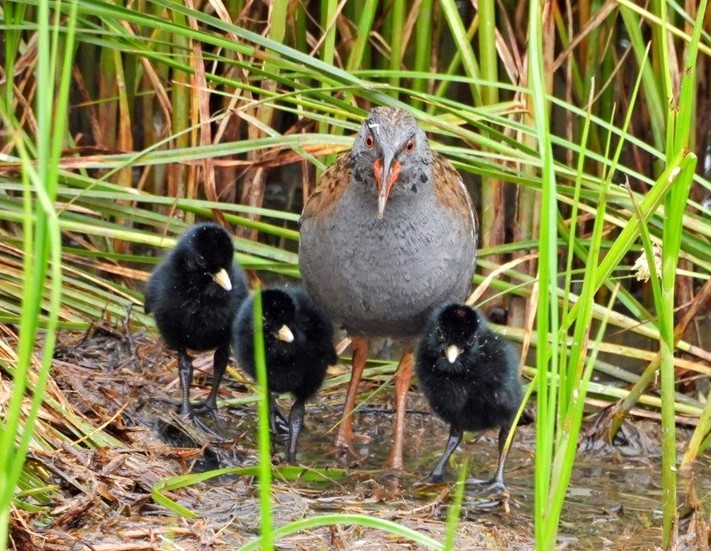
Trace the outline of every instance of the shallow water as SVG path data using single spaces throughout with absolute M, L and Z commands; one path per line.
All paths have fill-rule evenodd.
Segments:
M 408 416 L 405 457 L 406 470 L 396 476 L 383 469 L 391 439 L 392 413 L 387 404 L 372 404 L 355 418 L 354 427 L 359 438 L 352 453 L 344 456 L 334 451 L 332 425 L 339 409 L 316 403 L 307 409 L 307 427 L 300 441 L 299 463 L 315 467 L 348 467 L 352 474 L 330 486 L 321 484 L 314 490 L 319 497 L 308 508 L 320 512 L 334 512 L 356 508 L 368 512 L 390 513 L 402 518 L 402 511 L 417 511 L 420 519 L 444 521 L 458 469 L 465 457 L 469 461 L 468 477 L 491 478 L 496 464 L 496 431 L 479 434 L 468 434 L 451 462 L 450 484 L 422 486 L 418 484 L 428 473 L 444 447 L 449 427 L 428 412 L 421 396 L 412 392 L 410 399 L 411 412 Z M 661 466 L 658 452 L 653 445 L 644 449 L 637 444 L 618 448 L 591 441 L 587 451 L 580 451 L 570 484 L 560 528 L 560 548 L 581 549 L 652 549 L 661 542 Z M 466 486 L 462 512 L 462 526 L 471 523 L 479 527 L 494 526 L 516 536 L 516 545 L 505 548 L 522 549 L 532 547 L 535 426 L 520 426 L 507 462 L 506 477 L 508 496 L 486 496 L 474 486 Z M 711 513 L 711 477 L 707 476 L 710 462 L 704 457 L 696 468 L 696 480 L 679 479 L 680 494 L 691 484 L 702 502 L 705 518 Z M 636 422 L 628 428 L 647 442 L 656 442 L 658 427 L 654 422 Z M 254 435 L 255 418 L 242 412 L 240 428 Z M 282 446 L 274 443 L 275 456 L 282 457 Z

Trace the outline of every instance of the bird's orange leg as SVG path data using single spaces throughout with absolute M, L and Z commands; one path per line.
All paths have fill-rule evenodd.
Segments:
M 350 447 L 353 439 L 352 422 L 352 413 L 355 407 L 358 388 L 367 359 L 369 350 L 369 339 L 362 337 L 352 337 L 352 347 L 353 351 L 352 362 L 352 371 L 343 412 L 343 417 L 337 433 L 336 442 L 336 446 L 341 447 Z
M 393 445 L 387 463 L 388 467 L 395 470 L 401 470 L 403 467 L 403 445 L 407 400 L 407 395 L 409 388 L 414 364 L 413 359 L 413 354 L 410 352 L 405 352 L 400 360 L 395 378 L 395 385 L 396 403 L 395 418 L 393 428 Z

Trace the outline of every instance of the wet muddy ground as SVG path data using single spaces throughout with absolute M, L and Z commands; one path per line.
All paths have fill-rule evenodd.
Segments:
M 228 440 L 212 444 L 179 419 L 173 402 L 180 396 L 176 360 L 152 334 L 125 334 L 97 331 L 89 335 L 66 333 L 60 337 L 52 376 L 76 409 L 96 427 L 104 427 L 117 441 L 99 451 L 68 440 L 61 450 L 50 453 L 33 451 L 29 463 L 40 472 L 51 472 L 61 495 L 52 509 L 53 523 L 39 525 L 35 514 L 23 514 L 24 526 L 16 524 L 13 534 L 27 549 L 116 551 L 132 549 L 233 549 L 254 539 L 260 533 L 258 480 L 250 476 L 224 476 L 164 494 L 197 514 L 197 518 L 181 518 L 153 500 L 151 490 L 159 482 L 173 476 L 228 466 L 257 465 L 256 412 L 252 389 L 238 371 L 230 369 L 223 384 L 219 430 Z M 446 531 L 446 516 L 456 485 L 420 485 L 444 447 L 448 428 L 430 412 L 422 396 L 415 389 L 410 393 L 404 471 L 396 475 L 382 469 L 390 446 L 393 386 L 387 384 L 395 365 L 386 363 L 367 369 L 361 396 L 372 395 L 355 418 L 354 428 L 360 437 L 351 454 L 343 455 L 334 451 L 333 442 L 349 371 L 347 360 L 332 371 L 320 396 L 307 406 L 306 426 L 300 440 L 300 464 L 310 469 L 339 469 L 331 480 L 315 482 L 274 477 L 273 494 L 275 526 L 326 513 L 356 513 L 391 520 L 442 542 Z M 627 426 L 627 441 L 614 448 L 591 435 L 582 446 L 573 475 L 560 530 L 559 549 L 619 550 L 654 549 L 661 541 L 659 430 L 655 423 L 635 421 Z M 507 496 L 485 496 L 467 486 L 455 549 L 467 549 L 533 550 L 533 489 L 535 425 L 520 426 L 506 467 Z M 370 528 L 340 525 L 303 531 L 279 540 L 277 549 L 381 550 L 425 548 L 407 540 Z M 709 542 L 708 522 L 711 512 L 711 478 L 708 457 L 699 462 L 692 477 L 680 480 L 681 504 L 692 491 L 698 512 L 687 516 L 681 524 L 679 549 L 703 549 Z M 470 477 L 491 477 L 496 464 L 496 433 L 468 434 L 452 465 L 452 473 L 467 457 Z M 203 399 L 209 392 L 211 357 L 196 359 L 196 374 L 191 399 Z M 272 463 L 279 466 L 284 448 L 274 442 Z M 290 399 L 279 401 L 288 411 Z M 680 452 L 687 435 L 680 434 Z

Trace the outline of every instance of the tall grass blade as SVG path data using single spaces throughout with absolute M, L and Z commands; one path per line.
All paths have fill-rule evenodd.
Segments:
M 258 409 L 259 487 L 260 515 L 260 529 L 263 551 L 272 551 L 274 544 L 271 486 L 271 451 L 269 413 L 269 395 L 266 362 L 265 358 L 261 290 L 258 285 L 254 290 L 253 312 L 254 344 L 256 379 L 259 396 Z
M 62 284 L 61 234 L 54 203 L 58 184 L 58 166 L 67 114 L 77 3 L 73 1 L 68 8 L 73 17 L 69 24 L 66 35 L 59 37 L 57 21 L 51 26 L 49 2 L 40 0 L 37 6 L 38 28 L 37 102 L 36 107 L 38 128 L 37 157 L 35 165 L 22 140 L 16 142 L 23 164 L 23 238 L 24 243 L 22 309 L 17 364 L 13 379 L 13 391 L 4 416 L 0 438 L 0 521 L 0 548 L 6 548 L 8 538 L 10 507 L 21 475 L 32 434 L 47 383 L 54 351 Z M 40 359 L 36 362 L 35 349 L 39 324 L 39 315 L 48 271 L 50 276 L 47 327 L 41 347 Z M 23 411 L 27 388 L 33 386 L 29 412 Z M 4 116 L 10 129 L 13 122 Z M 57 9 L 54 17 L 60 17 Z M 59 86 L 55 91 L 56 78 Z
M 320 527 L 337 525 L 370 527 L 409 540 L 426 548 L 440 551 L 444 550 L 443 544 L 421 533 L 391 521 L 364 514 L 327 514 L 319 515 L 295 521 L 274 530 L 274 538 L 278 539 L 287 535 Z M 263 548 L 263 540 L 260 538 L 241 547 L 236 551 L 256 551 Z
M 548 111 L 545 102 L 545 71 L 543 63 L 542 22 L 543 7 L 538 0 L 533 0 L 529 6 L 528 28 L 529 32 L 528 60 L 529 66 L 528 78 L 534 111 L 535 130 L 541 167 L 541 219 L 539 244 L 538 291 L 536 330 L 539 335 L 557 334 L 559 325 L 557 305 L 552 299 L 557 293 L 555 285 L 557 273 L 557 239 L 555 222 L 558 214 L 557 206 L 555 173 L 548 118 Z M 558 373 L 559 352 L 557 345 L 544 338 L 538 344 L 536 355 L 538 369 L 535 490 L 535 532 L 537 549 L 541 550 L 554 550 L 558 523 L 551 517 L 549 498 L 552 481 L 552 467 L 556 414 L 557 378 L 551 378 L 550 373 Z
M 696 165 L 695 155 L 690 154 L 692 161 L 677 174 L 672 175 L 676 180 L 665 202 L 665 217 L 663 227 L 662 271 L 661 292 L 663 302 L 657 305 L 661 336 L 660 343 L 661 351 L 662 443 L 663 538 L 663 546 L 668 549 L 675 545 L 674 539 L 678 519 L 676 489 L 677 462 L 676 457 L 676 422 L 673 405 L 675 388 L 674 354 L 674 319 L 676 276 L 680 253 L 684 211 L 689 195 Z M 699 9 L 687 55 L 683 67 L 678 109 L 669 109 L 667 121 L 667 159 L 687 151 L 693 120 L 696 61 L 702 25 L 706 11 L 707 1 L 703 0 L 699 5 Z M 661 36 L 664 66 L 669 67 L 666 27 L 658 31 Z M 661 2 L 659 6 L 663 25 L 666 25 L 666 2 Z M 670 83 L 665 88 L 671 98 Z
M 455 494 L 452 502 L 447 512 L 447 523 L 444 546 L 445 551 L 451 551 L 455 549 L 457 531 L 460 521 L 461 509 L 466 486 L 465 482 L 467 477 L 468 467 L 468 461 L 464 460 L 461 465 L 458 476 Z

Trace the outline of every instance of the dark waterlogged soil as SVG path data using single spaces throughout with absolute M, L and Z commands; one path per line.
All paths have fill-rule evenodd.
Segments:
M 169 477 L 223 467 L 247 467 L 257 465 L 256 412 L 252 389 L 236 370 L 230 370 L 223 385 L 219 432 L 228 440 L 212 444 L 176 415 L 179 390 L 176 361 L 154 335 L 96 330 L 89 334 L 63 333 L 59 342 L 52 375 L 79 413 L 97 428 L 104 427 L 117 441 L 98 451 L 79 444 L 69 434 L 62 449 L 52 453 L 33 451 L 29 463 L 39 472 L 53 474 L 60 496 L 51 507 L 53 522 L 40 524 L 35 514 L 23 513 L 13 532 L 19 548 L 57 550 L 234 549 L 256 538 L 260 530 L 258 479 L 252 476 L 227 475 L 165 493 L 167 497 L 196 514 L 195 518 L 182 518 L 152 499 L 151 490 Z M 306 426 L 300 441 L 300 462 L 308 472 L 338 469 L 318 482 L 275 476 L 272 495 L 274 523 L 278 528 L 292 521 L 333 513 L 360 514 L 390 520 L 441 542 L 445 540 L 447 512 L 452 502 L 455 485 L 420 486 L 444 446 L 448 427 L 431 414 L 417 390 L 410 393 L 404 471 L 397 476 L 382 469 L 391 444 L 392 390 L 375 368 L 369 382 L 362 385 L 363 397 L 376 391 L 354 420 L 360 438 L 352 454 L 344 456 L 333 451 L 334 424 L 338 422 L 349 370 L 348 362 L 334 369 L 322 394 L 307 407 Z M 637 421 L 626 426 L 626 441 L 614 448 L 603 443 L 588 423 L 589 437 L 584 437 L 569 490 L 560 529 L 559 549 L 590 550 L 654 550 L 661 542 L 661 481 L 657 424 Z M 533 524 L 535 425 L 520 426 L 505 471 L 509 495 L 485 496 L 472 487 L 466 487 L 455 549 L 533 550 Z M 277 540 L 278 550 L 398 550 L 426 548 L 403 537 L 360 526 L 338 525 L 304 530 Z M 698 510 L 680 523 L 679 549 L 708 549 L 711 496 L 709 461 L 705 457 L 691 478 L 680 479 L 681 504 L 691 491 Z M 469 460 L 469 477 L 491 477 L 496 463 L 496 433 L 468 434 L 452 466 Z M 192 399 L 203 399 L 209 390 L 211 357 L 197 357 Z M 271 461 L 278 467 L 284 450 L 275 442 Z M 688 435 L 681 434 L 680 453 Z M 279 402 L 288 411 L 290 400 Z

